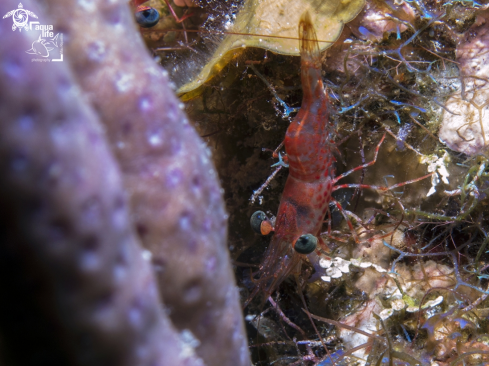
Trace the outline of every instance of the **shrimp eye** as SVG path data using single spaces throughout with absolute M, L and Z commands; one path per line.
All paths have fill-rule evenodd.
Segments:
M 253 230 L 255 232 L 262 235 L 268 235 L 273 229 L 272 225 L 265 213 L 262 211 L 257 211 L 251 216 L 250 221 L 250 223 Z
M 154 26 L 158 23 L 160 17 L 158 12 L 155 8 L 146 7 L 145 8 L 135 13 L 135 18 L 138 24 L 143 28 L 150 28 Z
M 299 253 L 300 254 L 309 254 L 313 252 L 316 248 L 317 247 L 318 239 L 314 236 L 311 234 L 307 234 L 300 236 L 295 243 L 294 247 L 295 251 Z

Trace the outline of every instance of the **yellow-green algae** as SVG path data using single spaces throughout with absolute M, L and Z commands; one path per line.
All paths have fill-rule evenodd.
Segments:
M 177 94 L 184 94 L 196 89 L 219 72 L 228 62 L 239 54 L 245 47 L 254 47 L 263 48 L 280 54 L 291 55 L 299 55 L 299 42 L 297 36 L 297 26 L 300 16 L 308 7 L 311 11 L 312 20 L 316 27 L 321 50 L 325 50 L 337 40 L 345 24 L 355 18 L 364 6 L 366 0 L 332 0 L 328 1 L 306 0 L 247 0 L 238 14 L 235 22 L 229 33 L 220 44 L 209 61 L 203 68 L 196 78 L 178 89 Z

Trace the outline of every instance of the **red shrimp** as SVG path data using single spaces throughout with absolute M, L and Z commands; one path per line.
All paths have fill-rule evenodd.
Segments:
M 289 274 L 299 272 L 302 261 L 306 259 L 306 255 L 315 252 L 318 241 L 326 247 L 319 236 L 328 207 L 332 199 L 335 172 L 333 151 L 335 147 L 333 143 L 334 125 L 329 121 L 328 96 L 321 78 L 321 58 L 315 30 L 308 12 L 304 12 L 300 20 L 299 31 L 301 62 L 301 77 L 303 96 L 301 108 L 287 130 L 284 142 L 289 169 L 289 173 L 280 203 L 274 229 L 274 234 L 260 269 L 257 285 L 253 292 L 252 297 L 263 290 L 267 298 Z M 259 211 L 253 214 L 251 221 L 254 230 L 267 235 L 272 229 L 263 212 Z
M 245 306 L 258 292 L 263 292 L 266 299 L 292 273 L 298 274 L 303 260 L 309 259 L 313 265 L 317 265 L 318 257 L 316 250 L 319 242 L 323 248 L 329 249 L 319 235 L 330 203 L 335 204 L 345 218 L 355 240 L 359 241 L 353 227 L 341 205 L 332 198 L 332 193 L 339 189 L 347 188 L 372 189 L 384 192 L 431 177 L 433 173 L 388 187 L 384 187 L 361 184 L 335 184 L 340 180 L 353 172 L 372 166 L 376 161 L 380 147 L 385 138 L 385 132 L 376 147 L 373 160 L 335 177 L 335 159 L 333 153 L 336 149 L 334 142 L 335 128 L 329 117 L 328 105 L 329 99 L 321 78 L 321 60 L 317 37 L 307 10 L 301 17 L 299 24 L 299 34 L 301 61 L 301 77 L 303 96 L 301 108 L 287 130 L 284 142 L 286 153 L 284 160 L 289 163 L 289 175 L 286 182 L 274 227 L 262 211 L 255 212 L 250 219 L 253 230 L 264 235 L 275 232 L 258 272 L 257 284 Z M 281 164 L 285 165 L 280 156 Z

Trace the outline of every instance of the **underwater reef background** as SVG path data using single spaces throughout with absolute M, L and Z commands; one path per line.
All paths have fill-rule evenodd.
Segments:
M 386 133 L 375 164 L 347 176 L 339 184 L 364 184 L 374 188 L 345 187 L 334 192 L 335 199 L 346 209 L 344 215 L 331 205 L 331 230 L 326 216 L 322 237 L 332 251 L 322 250 L 319 263 L 304 262 L 298 281 L 291 275 L 270 299 L 254 298 L 245 310 L 252 360 L 256 365 L 331 365 L 486 365 L 489 359 L 487 309 L 488 282 L 487 151 L 487 2 L 455 1 L 366 1 L 360 13 L 342 29 L 340 36 L 320 39 L 320 44 L 330 44 L 323 53 L 322 73 L 331 102 L 330 117 L 336 122 L 336 169 L 338 175 L 372 160 L 378 143 Z M 287 176 L 286 168 L 276 173 L 272 151 L 279 147 L 302 99 L 299 57 L 284 53 L 262 30 L 243 34 L 229 19 L 240 19 L 240 9 L 248 9 L 270 2 L 250 1 L 232 3 L 227 10 L 209 11 L 218 2 L 199 2 L 201 8 L 213 14 L 208 19 L 193 8 L 182 9 L 178 16 L 193 13 L 184 23 L 186 30 L 173 21 L 162 1 L 154 1 L 169 29 L 144 30 L 142 34 L 157 60 L 168 69 L 193 122 L 212 150 L 230 217 L 230 246 L 243 302 L 250 301 L 271 236 L 257 236 L 250 228 L 249 219 L 253 212 L 262 210 L 274 221 Z M 286 1 L 277 1 L 277 19 L 287 15 Z M 282 22 L 264 22 L 260 12 L 252 23 L 281 27 Z M 253 36 L 263 40 L 263 49 L 249 46 L 247 39 Z M 347 12 L 345 2 L 329 1 L 341 10 Z M 198 71 L 181 76 L 187 64 Z M 303 2 L 304 8 L 316 9 L 317 2 Z M 229 37 L 233 41 L 229 51 L 222 51 Z M 314 327 L 305 311 L 305 304 L 314 319 Z M 415 181 L 431 172 L 433 177 Z M 347 227 L 346 215 L 355 229 Z
M 154 28 L 138 29 L 127 1 L 91 0 L 26 0 L 22 4 L 64 35 L 65 60 L 61 63 L 35 63 L 25 53 L 37 39 L 31 32 L 11 30 L 11 20 L 0 21 L 0 363 L 23 365 L 361 365 L 486 365 L 489 361 L 489 219 L 487 210 L 489 185 L 487 97 L 488 2 L 419 0 L 403 1 L 276 0 L 204 1 L 170 4 L 183 21 L 178 23 L 164 0 L 149 0 L 162 18 Z M 287 176 L 286 168 L 276 172 L 271 152 L 279 146 L 302 98 L 295 18 L 303 8 L 311 9 L 322 49 L 322 76 L 331 100 L 330 116 L 336 127 L 334 139 L 337 176 L 374 159 L 375 148 L 382 140 L 376 162 L 347 176 L 333 196 L 346 210 L 342 213 L 331 205 L 321 236 L 329 248 L 319 248 L 317 263 L 304 262 L 300 272 L 283 282 L 271 297 L 252 296 L 270 237 L 253 234 L 248 218 L 257 210 L 265 211 L 273 222 Z M 0 15 L 17 8 L 17 1 L 1 0 Z

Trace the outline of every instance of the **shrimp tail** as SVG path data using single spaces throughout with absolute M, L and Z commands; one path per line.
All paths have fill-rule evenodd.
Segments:
M 313 25 L 312 20 L 310 14 L 307 9 L 302 15 L 300 19 L 299 26 L 299 36 L 300 52 L 302 60 L 312 63 L 308 66 L 314 66 L 320 69 L 321 67 L 321 62 L 319 46 L 315 29 Z
M 299 24 L 299 35 L 301 59 L 301 75 L 303 94 L 303 104 L 301 108 L 305 110 L 311 110 L 311 103 L 327 103 L 327 95 L 324 91 L 321 74 L 321 55 L 315 29 L 309 11 L 306 10 L 301 16 Z M 323 110 L 325 111 L 328 107 L 324 106 Z

